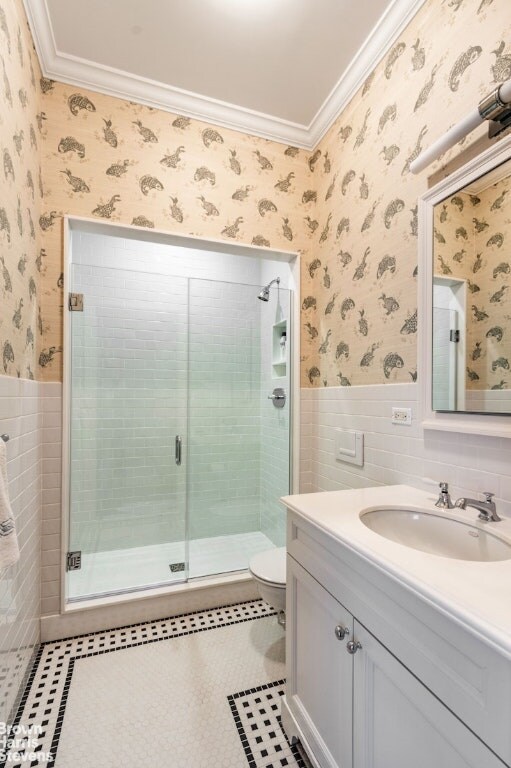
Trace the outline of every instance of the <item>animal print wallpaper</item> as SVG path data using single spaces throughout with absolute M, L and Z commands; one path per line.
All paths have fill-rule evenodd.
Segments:
M 467 297 L 466 304 L 467 315 L 466 322 L 467 343 L 466 388 L 474 390 L 511 389 L 510 357 L 511 321 L 511 256 L 509 252 L 511 241 L 511 177 L 507 177 L 481 191 L 459 193 L 435 207 L 434 239 L 435 243 L 435 273 L 440 276 L 465 280 Z
M 304 248 L 303 216 L 310 209 L 303 201 L 313 194 L 309 186 L 310 173 L 306 152 L 244 134 L 219 128 L 180 116 L 54 82 L 43 81 L 44 136 L 43 153 L 43 174 L 45 182 L 44 208 L 41 219 L 45 268 L 45 288 L 43 299 L 44 344 L 40 357 L 40 376 L 47 379 L 60 378 L 62 359 L 62 214 L 71 214 L 180 233 L 294 251 Z
M 50 380 L 60 379 L 62 364 L 62 215 L 71 214 L 188 234 L 299 251 L 302 257 L 301 383 L 305 386 L 341 386 L 415 381 L 417 353 L 417 199 L 427 188 L 428 176 L 439 164 L 414 177 L 408 168 L 415 157 L 477 103 L 496 84 L 511 77 L 511 18 L 507 12 L 508 0 L 428 0 L 312 153 L 59 83 L 30 74 L 31 54 L 16 62 L 17 29 L 9 6 L 5 10 L 0 35 L 10 34 L 11 56 L 4 56 L 5 71 L 15 69 L 17 79 L 28 72 L 28 82 L 11 84 L 12 110 L 21 116 L 19 125 L 1 125 L 2 140 L 13 160 L 16 188 L 9 169 L 4 175 L 9 194 L 5 210 L 13 238 L 21 208 L 27 255 L 25 275 L 18 268 L 5 226 L 1 231 L 3 257 L 13 287 L 3 291 L 11 306 L 2 316 L 2 345 L 7 341 L 7 373 L 29 375 Z M 16 173 L 17 152 L 13 136 L 23 127 L 25 162 L 33 139 L 42 157 L 44 196 L 41 210 L 36 210 L 40 182 L 35 144 L 30 155 L 35 166 Z M 39 343 L 36 370 L 33 363 L 29 327 Z M 32 263 L 34 283 L 41 277 L 40 297 L 29 288 Z M 30 169 L 35 198 L 30 187 L 17 182 Z M 39 98 L 33 92 L 32 81 L 39 85 Z M 443 160 L 460 153 L 457 146 Z
M 0 150 L 2 154 L 2 168 L 0 175 L 0 343 L 1 362 L 0 374 L 33 379 L 38 374 L 37 347 L 42 331 L 39 308 L 41 271 L 39 214 L 42 192 L 39 156 L 41 136 L 41 115 L 39 109 L 39 65 L 20 0 L 4 0 L 0 4 Z
M 507 0 L 432 0 L 426 3 L 308 159 L 318 197 L 306 222 L 310 258 L 304 269 L 302 309 L 304 335 L 302 339 L 303 379 L 306 386 L 360 385 L 416 380 L 417 351 L 417 198 L 427 190 L 427 178 L 441 163 L 437 163 L 416 177 L 410 173 L 410 163 L 424 149 L 473 108 L 495 85 L 511 76 L 511 17 Z M 461 152 L 457 146 L 441 162 Z M 484 133 L 483 127 L 465 143 Z

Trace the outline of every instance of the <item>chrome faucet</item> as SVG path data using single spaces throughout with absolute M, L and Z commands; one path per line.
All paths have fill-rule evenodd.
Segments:
M 496 522 L 501 521 L 502 518 L 497 514 L 495 502 L 493 500 L 494 494 L 489 492 L 484 492 L 485 500 L 483 501 L 475 499 L 460 497 L 455 503 L 455 507 L 464 509 L 468 506 L 472 507 L 479 511 L 478 519 L 488 522 Z
M 454 505 L 452 502 L 448 489 L 448 482 L 440 482 L 439 485 L 440 489 L 440 493 L 437 501 L 435 502 L 435 506 L 440 508 L 447 509 L 453 509 Z

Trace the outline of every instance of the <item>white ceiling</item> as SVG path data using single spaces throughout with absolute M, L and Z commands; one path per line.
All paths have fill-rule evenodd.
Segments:
M 47 76 L 130 98 L 170 110 L 304 146 L 311 146 L 331 121 L 335 105 L 329 104 L 340 90 L 344 99 L 353 92 L 424 0 L 24 0 L 44 72 Z

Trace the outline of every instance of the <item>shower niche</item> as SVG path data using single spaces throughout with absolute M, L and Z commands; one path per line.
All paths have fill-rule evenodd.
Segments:
M 293 307 L 294 287 L 291 265 L 294 255 L 268 252 L 263 259 L 258 248 L 204 241 L 71 218 L 67 223 L 65 266 L 65 292 L 83 294 L 83 311 L 66 311 L 64 342 L 63 548 L 62 559 L 67 603 L 185 582 L 194 579 L 245 571 L 253 554 L 285 543 L 285 514 L 278 498 L 291 492 L 290 450 L 293 397 L 278 411 L 268 399 L 275 377 L 290 395 L 290 313 Z M 66 571 L 66 553 L 80 553 L 81 568 Z M 276 274 L 281 275 L 277 284 L 265 285 L 263 302 L 257 292 Z
M 287 353 L 288 345 L 287 334 L 288 326 L 287 319 L 281 319 L 273 324 L 272 329 L 272 370 L 273 378 L 285 378 L 287 371 Z

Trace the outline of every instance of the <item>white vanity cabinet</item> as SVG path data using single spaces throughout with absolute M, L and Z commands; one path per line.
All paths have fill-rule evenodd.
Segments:
M 346 650 L 346 642 L 353 637 L 353 616 L 341 605 L 293 559 L 288 556 L 287 575 L 286 649 L 287 678 L 286 691 L 287 701 L 300 727 L 303 740 L 314 754 L 321 758 L 320 766 L 351 768 L 352 764 L 353 660 Z
M 454 768 L 503 768 L 504 764 L 404 666 L 371 634 L 355 621 L 355 639 L 361 646 L 353 658 L 354 697 L 353 702 L 353 768 Z
M 424 668 L 424 646 L 432 666 L 438 649 L 427 634 L 401 646 L 393 642 L 392 625 L 397 637 L 402 630 L 405 639 L 410 629 L 402 615 L 383 600 L 375 607 L 372 596 L 364 595 L 365 584 L 353 570 L 353 581 L 349 580 L 350 567 L 336 551 L 343 547 L 335 542 L 324 549 L 321 545 L 322 533 L 292 513 L 288 513 L 288 550 L 286 648 L 287 681 L 285 698 L 282 705 L 282 722 L 288 738 L 299 738 L 314 765 L 320 768 L 477 768 L 502 768 L 507 765 L 428 687 L 428 675 L 420 674 Z M 487 684 L 479 678 L 479 668 L 465 656 L 465 646 L 451 654 L 444 643 L 449 669 L 436 670 L 431 678 L 457 675 L 457 684 L 469 698 L 474 698 L 474 690 Z M 377 573 L 376 584 L 382 578 Z

